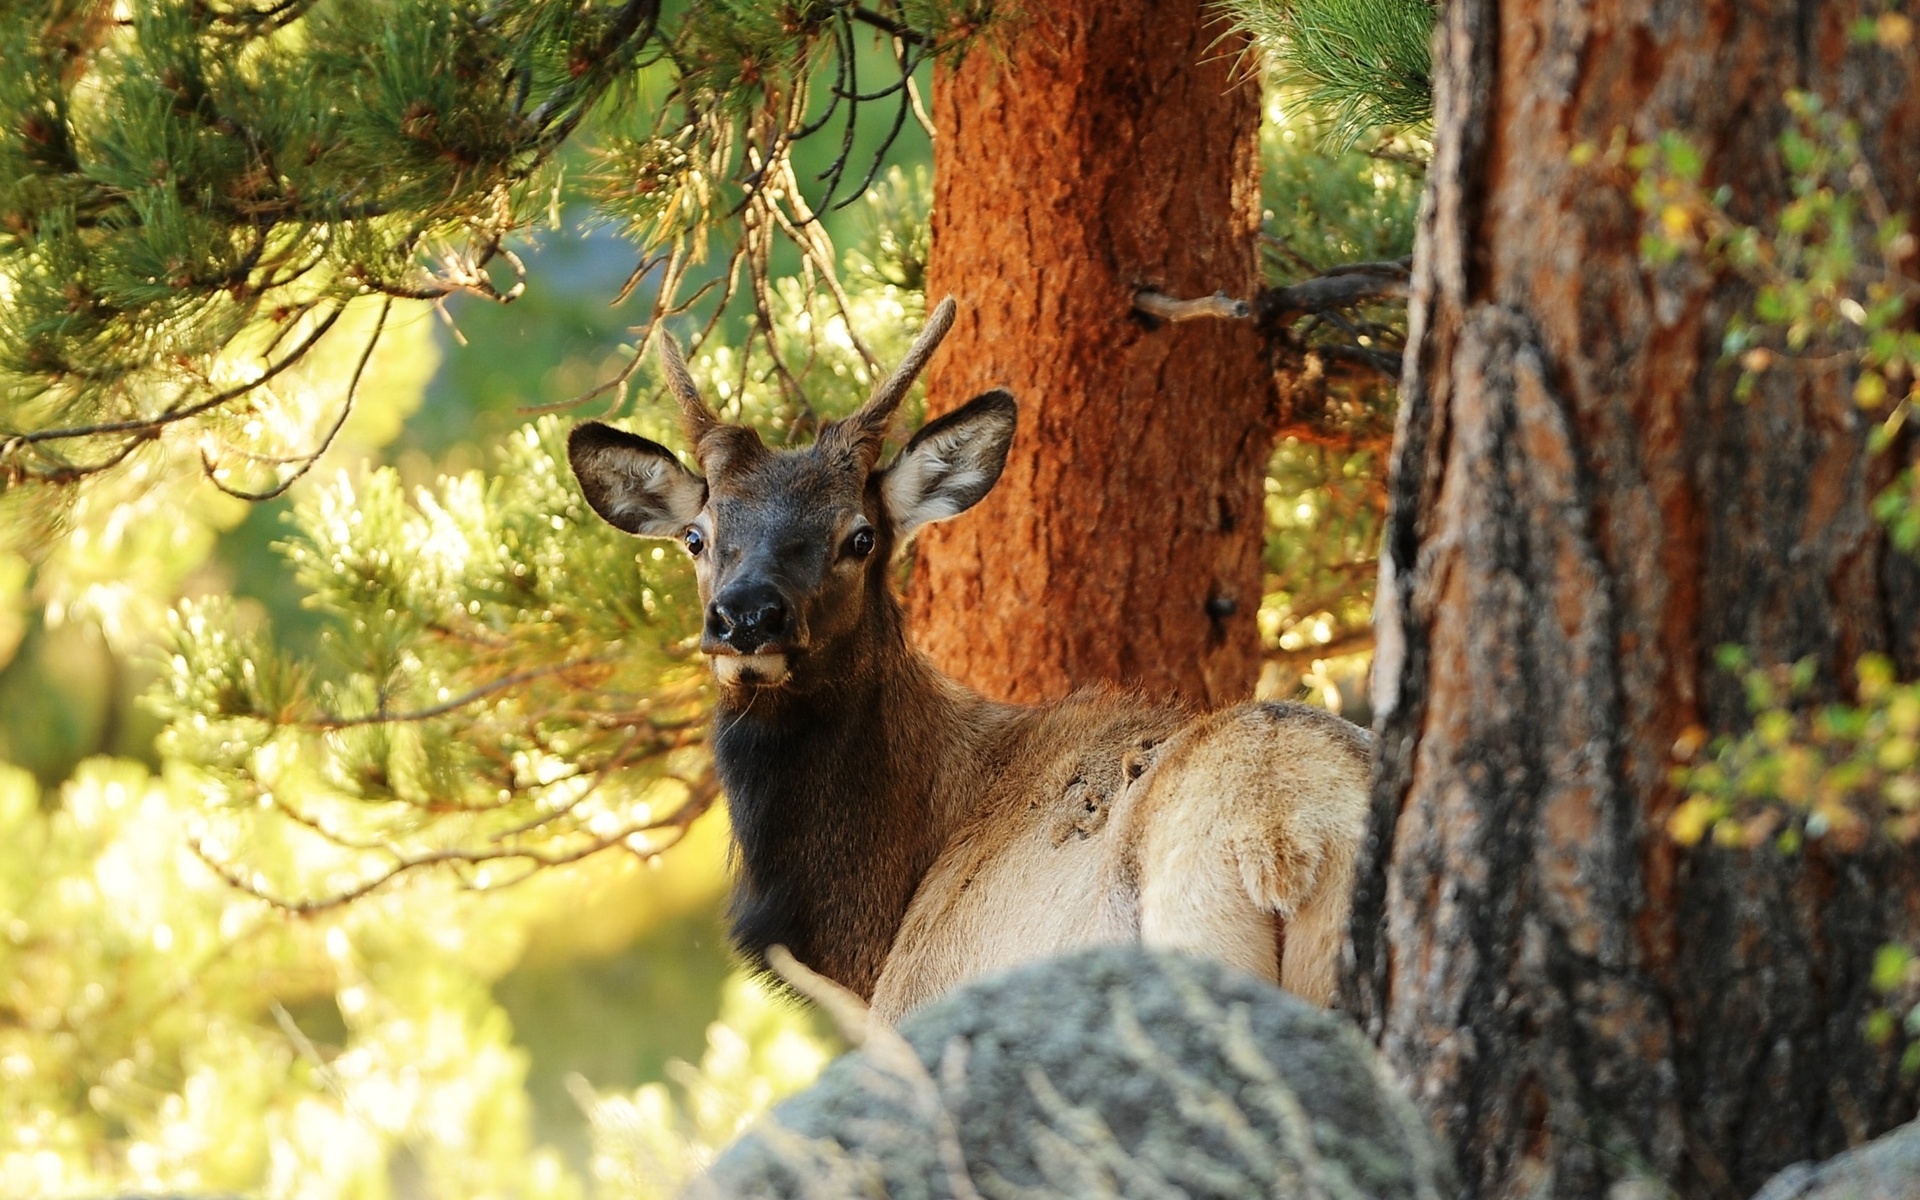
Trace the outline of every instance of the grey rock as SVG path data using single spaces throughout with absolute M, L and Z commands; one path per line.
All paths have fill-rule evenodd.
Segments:
M 1920 1200 L 1920 1122 L 1910 1122 L 1879 1138 L 1818 1164 L 1799 1163 L 1782 1170 L 1757 1193 L 1753 1200 Z
M 1208 961 L 1115 947 L 1082 952 L 976 983 L 909 1017 L 896 1039 L 876 1038 L 832 1064 L 814 1087 L 784 1103 L 723 1153 L 686 1196 L 1027 1200 L 1058 1197 L 1291 1197 L 1435 1200 L 1453 1192 L 1424 1126 L 1350 1023 L 1258 980 Z

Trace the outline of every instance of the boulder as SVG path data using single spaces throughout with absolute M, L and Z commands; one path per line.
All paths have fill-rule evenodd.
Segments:
M 1879 1138 L 1818 1164 L 1802 1163 L 1788 1167 L 1772 1178 L 1753 1200 L 1920 1200 L 1920 1122 L 1911 1122 Z
M 1292 1197 L 1436 1200 L 1453 1192 L 1424 1125 L 1347 1020 L 1219 963 L 1110 946 L 1037 964 L 967 986 L 906 1019 L 896 1034 L 882 1029 L 830 1066 L 815 1086 L 785 1102 L 725 1151 L 685 1195 L 692 1197 L 886 1197 L 890 1200 L 1118 1197 Z

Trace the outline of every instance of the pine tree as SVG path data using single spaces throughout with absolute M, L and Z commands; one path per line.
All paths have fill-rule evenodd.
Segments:
M 1408 373 L 1383 554 L 1374 824 L 1355 906 L 1355 1010 L 1450 1144 L 1464 1192 L 1478 1196 L 1749 1195 L 1788 1163 L 1829 1156 L 1914 1118 L 1919 1099 L 1911 948 L 1920 941 L 1916 838 L 1920 569 L 1911 557 L 1919 283 L 1910 220 L 1920 197 L 1920 159 L 1906 131 L 1920 115 L 1913 21 L 1877 4 L 1674 5 L 1452 2 L 1440 42 L 1434 180 L 1423 208 Z

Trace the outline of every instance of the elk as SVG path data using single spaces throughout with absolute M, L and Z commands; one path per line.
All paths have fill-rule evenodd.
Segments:
M 923 426 L 885 467 L 878 465 L 899 404 L 954 319 L 951 297 L 935 310 L 901 364 L 850 417 L 828 425 L 803 449 L 769 449 L 751 428 L 723 423 L 701 398 L 673 340 L 663 338 L 660 357 L 701 475 L 660 444 L 594 421 L 572 430 L 568 456 L 589 506 L 610 524 L 638 536 L 679 540 L 692 557 L 705 618 L 700 642 L 719 687 L 711 745 L 735 837 L 732 933 L 739 948 L 757 961 L 774 945 L 869 1001 L 876 1016 L 889 1021 L 973 977 L 1088 944 L 1130 942 L 1218 957 L 1324 1005 L 1330 1001 L 1366 804 L 1367 734 L 1327 712 L 1295 704 L 1249 703 L 1203 715 L 1111 688 L 1092 688 L 1034 707 L 993 702 L 945 676 L 910 643 L 887 565 L 924 524 L 958 516 L 981 500 L 1001 475 L 1018 414 L 1010 393 L 993 389 Z

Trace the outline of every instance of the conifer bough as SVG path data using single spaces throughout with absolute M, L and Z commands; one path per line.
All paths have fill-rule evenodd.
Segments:
M 12 66 L 0 83 L 0 475 L 9 485 L 70 482 L 114 466 L 173 427 L 183 427 L 216 480 L 236 469 L 255 481 L 235 494 L 274 496 L 325 448 L 328 420 L 248 421 L 278 405 L 273 381 L 332 334 L 355 301 L 439 301 L 458 291 L 510 302 L 525 274 L 505 240 L 557 203 L 562 183 L 555 156 L 591 114 L 605 127 L 588 185 L 602 215 L 622 223 L 639 245 L 641 269 L 661 268 L 653 316 L 679 310 L 678 286 L 719 228 L 783 229 L 811 250 L 813 216 L 787 158 L 795 141 L 825 131 L 840 136 L 841 153 L 810 189 L 820 207 L 860 195 L 913 108 L 912 71 L 991 15 L 980 6 L 728 3 L 700 5 L 666 22 L 658 0 L 563 5 L 527 0 L 163 0 L 135 5 L 45 0 L 0 12 L 0 50 Z M 894 70 L 880 85 L 859 78 L 860 33 L 891 46 Z M 854 132 L 877 114 L 888 132 L 870 167 L 853 159 Z M 764 281 L 768 249 L 748 236 L 730 264 Z

